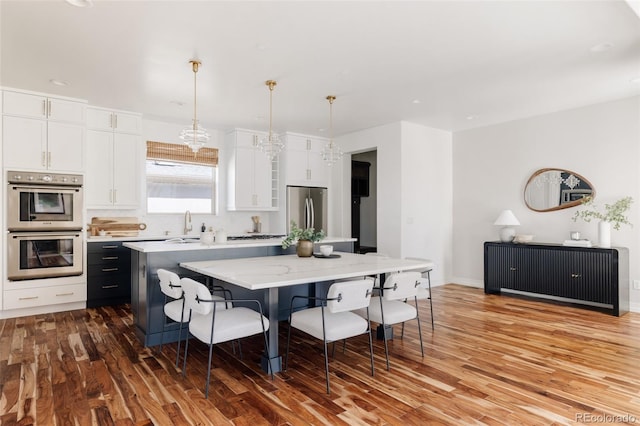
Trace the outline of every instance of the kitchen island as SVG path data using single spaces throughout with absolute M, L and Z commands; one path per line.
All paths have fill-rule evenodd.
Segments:
M 178 340 L 178 324 L 166 320 L 163 310 L 164 298 L 158 283 L 157 269 L 161 268 L 170 270 L 182 277 L 190 277 L 203 282 L 206 277 L 182 268 L 178 264 L 186 262 L 270 256 L 275 256 L 295 253 L 295 246 L 284 250 L 281 246 L 282 238 L 253 240 L 238 240 L 205 245 L 197 241 L 183 239 L 175 242 L 161 241 L 125 242 L 123 246 L 131 249 L 131 305 L 136 333 L 145 346 L 154 346 L 160 344 L 161 333 L 164 327 L 164 343 Z M 355 238 L 326 237 L 320 244 L 332 244 L 336 250 L 344 252 L 353 252 Z M 267 304 L 267 294 L 231 286 L 235 298 L 244 297 L 257 298 Z M 311 283 L 307 286 L 291 287 L 292 291 L 307 293 L 315 291 L 315 284 Z M 280 306 L 281 319 L 286 319 L 288 306 Z M 289 300 L 289 294 L 282 294 L 282 300 Z M 224 284 L 215 281 L 214 284 Z

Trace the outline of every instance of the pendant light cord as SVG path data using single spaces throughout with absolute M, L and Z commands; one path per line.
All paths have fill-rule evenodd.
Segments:
M 333 102 L 336 98 L 336 97 L 332 95 L 328 95 L 326 99 L 329 101 L 330 109 L 329 125 L 330 129 L 330 134 L 329 132 L 330 138 L 329 145 L 332 150 L 333 148 L 333 132 L 332 111 L 332 106 Z
M 269 101 L 269 134 L 268 138 L 270 144 L 272 141 L 272 96 L 274 87 L 276 86 L 277 82 L 273 80 L 267 80 L 265 84 L 269 87 L 270 92 Z
M 190 62 L 192 62 L 192 67 L 194 74 L 194 109 L 193 132 L 193 141 L 196 142 L 197 130 L 197 75 L 198 67 L 200 63 L 194 60 Z

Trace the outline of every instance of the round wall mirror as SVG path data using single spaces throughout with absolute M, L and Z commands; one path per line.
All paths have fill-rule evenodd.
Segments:
M 595 190 L 592 184 L 584 177 L 574 172 L 563 169 L 546 168 L 535 171 L 526 184 L 524 192 L 524 199 L 528 208 L 535 211 L 542 212 L 553 211 L 580 205 L 583 198 L 590 196 L 595 196 Z

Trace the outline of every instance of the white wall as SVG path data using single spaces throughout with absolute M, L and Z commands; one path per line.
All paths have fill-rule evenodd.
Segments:
M 612 231 L 612 245 L 628 247 L 630 252 L 630 279 L 640 279 L 640 265 L 637 258 L 640 243 L 640 96 L 574 109 L 457 133 L 453 137 L 453 224 L 453 282 L 481 286 L 483 282 L 483 242 L 498 239 L 498 228 L 492 225 L 502 209 L 512 209 L 521 224 L 517 233 L 534 234 L 534 241 L 559 243 L 568 238 L 571 230 L 580 231 L 584 238 L 597 242 L 597 223 L 574 222 L 570 219 L 578 208 L 542 213 L 529 210 L 524 203 L 523 194 L 525 183 L 535 170 L 547 167 L 567 169 L 582 175 L 594 185 L 596 192 L 596 204 L 612 203 L 625 196 L 632 196 L 636 202 L 630 213 L 630 220 L 635 226 Z M 631 302 L 633 310 L 640 311 L 640 291 L 631 290 Z
M 420 257 L 432 259 L 436 264 L 432 277 L 434 286 L 446 282 L 451 270 L 452 186 L 452 139 L 450 133 L 406 122 L 399 122 L 341 136 L 337 141 L 346 153 L 355 153 L 377 149 L 377 251 L 396 257 Z M 350 236 L 350 155 L 346 155 L 342 168 L 337 168 L 333 178 L 341 180 L 342 184 L 333 187 L 343 189 L 334 191 L 337 205 L 341 205 L 342 236 Z
M 452 208 L 453 190 L 452 185 L 453 157 L 451 133 L 410 123 L 402 122 L 402 163 L 401 170 L 402 182 L 401 186 L 402 206 L 401 224 L 402 228 L 402 257 L 420 257 L 432 259 L 436 265 L 432 274 L 432 281 L 436 284 L 447 282 L 452 272 L 452 249 L 451 240 L 453 223 Z
M 243 233 L 252 230 L 252 223 L 251 216 L 260 214 L 262 225 L 262 232 L 269 233 L 269 214 L 265 212 L 230 212 L 226 210 L 227 203 L 226 198 L 226 154 L 224 136 L 224 132 L 208 128 L 211 138 L 207 145 L 219 149 L 218 186 L 218 215 L 212 215 L 196 214 L 192 215 L 193 235 L 199 234 L 201 223 L 205 223 L 207 227 L 211 226 L 215 230 L 224 229 L 231 234 Z M 144 179 L 139 180 L 142 209 L 136 210 L 88 210 L 87 215 L 89 219 L 95 216 L 137 216 L 142 222 L 147 224 L 147 230 L 141 232 L 141 235 L 157 236 L 169 231 L 171 235 L 182 235 L 184 227 L 184 214 L 146 214 L 146 188 Z M 146 152 L 146 140 L 172 143 L 180 143 L 178 136 L 184 126 L 177 124 L 147 119 L 143 119 L 143 134 L 141 139 L 139 156 L 140 160 L 141 176 L 144 176 Z

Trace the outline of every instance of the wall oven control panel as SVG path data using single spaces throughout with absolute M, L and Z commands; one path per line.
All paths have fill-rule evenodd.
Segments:
M 10 171 L 7 173 L 8 177 L 8 183 L 13 184 L 32 184 L 49 185 L 72 186 L 82 186 L 83 182 L 83 175 L 68 174 L 46 173 L 24 172 Z

